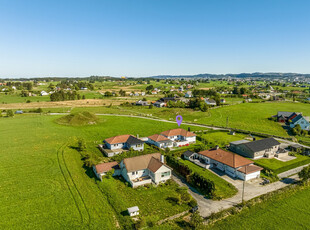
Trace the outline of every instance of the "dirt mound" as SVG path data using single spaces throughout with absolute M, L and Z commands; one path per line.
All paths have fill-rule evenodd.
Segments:
M 97 124 L 98 118 L 93 114 L 86 111 L 78 113 L 76 113 L 67 115 L 63 117 L 56 119 L 56 123 L 63 125 L 76 126 L 81 126 L 88 125 Z

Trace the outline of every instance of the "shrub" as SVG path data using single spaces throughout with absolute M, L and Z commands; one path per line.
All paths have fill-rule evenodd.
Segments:
M 196 200 L 195 199 L 191 199 L 189 203 L 187 204 L 191 207 L 194 207 L 198 205 Z

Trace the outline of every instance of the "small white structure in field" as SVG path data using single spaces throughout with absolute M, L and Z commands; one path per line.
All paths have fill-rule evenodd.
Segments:
M 139 210 L 138 206 L 133 206 L 135 207 L 131 207 L 127 209 L 128 213 L 130 216 L 134 216 L 139 215 Z

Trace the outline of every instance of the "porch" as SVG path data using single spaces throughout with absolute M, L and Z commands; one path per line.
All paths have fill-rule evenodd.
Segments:
M 130 181 L 133 188 L 144 185 L 149 184 L 153 183 L 152 182 L 152 181 L 151 177 L 147 176 L 142 176 L 144 177 L 141 177 L 134 179 Z

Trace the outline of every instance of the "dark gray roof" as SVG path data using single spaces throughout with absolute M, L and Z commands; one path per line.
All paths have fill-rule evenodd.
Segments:
M 143 141 L 132 136 L 130 136 L 126 142 L 127 143 L 131 145 L 134 144 L 143 144 L 144 142 Z
M 280 116 L 287 117 L 291 116 L 294 112 L 286 112 L 280 111 L 277 113 L 277 117 L 282 117 Z
M 292 123 L 294 123 L 298 121 L 300 119 L 304 117 L 300 114 L 299 115 L 295 117 L 292 121 Z
M 181 155 L 183 155 L 189 157 L 193 155 L 195 153 L 193 152 L 188 150 L 186 151 Z
M 246 146 L 254 152 L 256 152 L 271 148 L 272 147 L 281 144 L 278 141 L 273 138 L 266 138 L 264 139 L 259 140 L 251 142 L 250 142 L 243 144 Z

